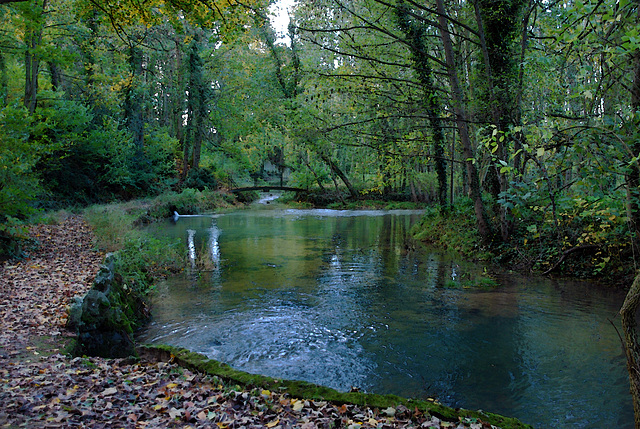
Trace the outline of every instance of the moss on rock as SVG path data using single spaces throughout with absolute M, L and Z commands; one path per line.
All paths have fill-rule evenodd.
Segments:
M 234 369 L 228 365 L 208 358 L 203 355 L 181 348 L 165 345 L 142 345 L 138 347 L 138 355 L 154 360 L 171 361 L 191 370 L 220 377 L 231 384 L 236 384 L 246 389 L 257 387 L 274 391 L 285 391 L 293 397 L 306 399 L 327 401 L 337 404 L 353 404 L 381 409 L 403 405 L 412 410 L 416 409 L 446 421 L 457 422 L 462 418 L 476 418 L 503 429 L 523 429 L 532 427 L 514 418 L 510 418 L 487 412 L 450 408 L 436 402 L 403 398 L 395 395 L 382 395 L 359 392 L 342 392 L 326 387 L 302 381 L 284 380 L 248 373 Z
M 116 254 L 108 254 L 95 280 L 94 285 L 82 299 L 76 301 L 71 307 L 68 326 L 76 330 L 77 339 L 73 354 L 107 357 L 118 357 L 135 356 L 136 352 L 132 336 L 134 328 L 146 317 L 139 310 L 142 297 L 139 292 L 135 292 L 124 283 L 121 276 L 116 273 Z

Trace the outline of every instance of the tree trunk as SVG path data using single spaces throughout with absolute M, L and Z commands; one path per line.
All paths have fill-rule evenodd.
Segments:
M 133 77 L 133 81 L 127 90 L 125 98 L 125 115 L 128 128 L 133 133 L 134 144 L 138 151 L 141 152 L 144 144 L 144 116 L 140 91 L 136 83 L 139 80 L 142 73 L 142 65 L 143 59 L 141 49 L 135 46 L 131 46 L 129 54 L 129 64 Z
M 38 75 L 39 73 L 40 58 L 36 53 L 37 48 L 41 45 L 43 33 L 43 25 L 41 21 L 43 18 L 43 13 L 46 7 L 46 0 L 43 0 L 41 8 L 36 3 L 37 12 L 36 17 L 28 25 L 25 32 L 25 41 L 26 45 L 25 56 L 25 82 L 24 105 L 32 115 L 36 111 L 37 104 Z
M 6 62 L 4 55 L 0 52 L 0 108 L 5 107 L 8 103 L 8 80 Z
M 187 65 L 188 77 L 187 90 L 188 94 L 187 105 L 187 128 L 186 137 L 184 143 L 185 167 L 186 165 L 185 174 L 189 168 L 198 168 L 200 160 L 202 146 L 205 136 L 205 126 L 208 112 L 207 108 L 209 100 L 209 94 L 203 73 L 204 64 L 200 54 L 200 48 L 196 39 L 191 43 Z M 190 147 L 191 149 L 191 166 L 188 165 Z
M 622 325 L 624 333 L 624 341 L 630 384 L 630 391 L 632 395 L 635 419 L 635 428 L 640 429 L 640 348 L 638 344 L 637 326 L 635 316 L 640 300 L 640 273 L 635 278 L 632 285 L 627 294 L 624 302 L 620 311 Z
M 463 98 L 459 83 L 454 59 L 453 48 L 450 34 L 448 28 L 448 22 L 443 0 L 436 0 L 440 35 L 445 52 L 447 70 L 451 87 L 453 108 L 457 127 L 459 135 L 463 148 L 463 157 L 466 167 L 469 183 L 471 197 L 474 203 L 474 209 L 478 231 L 484 243 L 490 242 L 492 238 L 492 234 L 482 199 L 478 174 L 475 162 L 468 127 L 468 118 L 463 106 Z
M 35 111 L 37 106 L 37 81 L 39 69 L 39 61 L 36 56 L 36 55 L 31 52 L 35 45 L 30 39 L 29 46 L 25 55 L 25 82 L 24 105 L 32 115 Z M 33 38 L 31 34 L 30 38 Z
M 474 7 L 484 65 L 486 84 L 486 93 L 484 103 L 485 116 L 490 119 L 498 133 L 495 137 L 495 149 L 487 176 L 485 188 L 494 196 L 495 211 L 499 213 L 501 237 L 504 242 L 508 241 L 511 231 L 509 219 L 511 215 L 506 207 L 498 203 L 499 195 L 507 190 L 509 181 L 507 175 L 501 172 L 497 161 L 507 162 L 508 156 L 508 140 L 504 138 L 512 125 L 517 125 L 520 117 L 519 110 L 518 74 L 515 41 L 520 30 L 522 11 L 529 0 L 474 0 Z M 525 44 L 522 44 L 520 54 L 524 55 Z
M 308 159 L 308 155 L 307 152 L 301 152 L 299 155 L 298 159 L 304 163 L 305 165 L 313 175 L 316 180 L 316 182 L 321 190 L 323 192 L 327 192 L 326 191 L 322 183 L 321 179 L 312 167 Z
M 322 160 L 330 167 L 331 171 L 341 179 L 346 186 L 352 198 L 357 198 L 358 194 L 353 187 L 348 178 L 342 170 L 331 160 L 329 156 L 323 154 L 319 154 Z
M 51 83 L 53 91 L 58 91 L 62 90 L 63 85 L 62 74 L 59 67 L 52 61 L 48 61 L 47 63 L 49 67 L 51 78 Z
M 197 130 L 194 137 L 193 151 L 192 164 L 192 168 L 199 168 L 199 165 L 201 156 L 202 140 L 202 134 L 201 130 Z
M 95 68 L 96 70 L 95 59 L 96 46 L 99 35 L 98 32 L 98 15 L 97 10 L 94 9 L 88 18 L 86 24 L 89 31 L 86 44 L 81 44 L 81 51 L 83 55 L 83 61 L 84 69 L 86 74 L 87 100 L 90 104 L 94 103 L 96 98 L 96 94 L 94 90 L 95 76 Z
M 446 163 L 444 155 L 445 135 L 442 124 L 440 98 L 436 92 L 431 64 L 428 57 L 428 46 L 425 40 L 427 32 L 422 26 L 414 24 L 410 17 L 406 6 L 402 2 L 397 9 L 397 16 L 400 27 L 405 34 L 412 53 L 413 67 L 422 85 L 423 95 L 422 103 L 429 119 L 432 137 L 432 149 L 438 183 L 438 201 L 441 209 L 445 209 L 447 202 L 447 186 Z

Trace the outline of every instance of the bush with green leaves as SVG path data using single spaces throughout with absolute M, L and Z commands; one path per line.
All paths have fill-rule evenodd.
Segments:
M 15 105 L 6 107 L 0 111 L 0 257 L 15 256 L 21 252 L 21 244 L 26 238 L 26 232 L 20 223 L 34 212 L 34 202 L 41 191 L 40 180 L 33 170 L 45 150 L 39 144 L 30 142 L 30 128 L 32 119 L 24 107 Z
M 144 147 L 140 148 L 135 146 L 131 135 L 116 119 L 104 116 L 100 126 L 91 125 L 88 120 L 84 132 L 71 135 L 66 146 L 42 162 L 42 175 L 46 177 L 50 193 L 58 204 L 86 204 L 111 200 L 115 198 L 124 199 L 157 194 L 167 190 L 176 183 L 175 156 L 178 140 L 169 136 L 166 131 L 160 128 L 147 130 Z M 64 125 L 64 121 L 60 120 L 58 124 Z
M 5 107 L 0 113 L 0 162 L 1 168 L 0 208 L 4 217 L 24 217 L 36 208 L 53 209 L 73 205 L 87 205 L 92 203 L 158 194 L 172 188 L 177 182 L 177 172 L 175 166 L 178 143 L 165 128 L 157 126 L 149 127 L 145 130 L 144 146 L 139 147 L 135 145 L 131 134 L 118 119 L 108 116 L 96 117 L 86 105 L 76 101 L 62 99 L 58 93 L 42 93 L 47 96 L 32 115 L 25 108 L 19 105 Z
M 214 173 L 211 169 L 207 168 L 199 167 L 201 168 L 193 168 L 188 172 L 187 176 L 182 184 L 182 187 L 185 188 L 195 189 L 201 191 L 206 189 L 213 190 L 217 189 L 218 183 Z

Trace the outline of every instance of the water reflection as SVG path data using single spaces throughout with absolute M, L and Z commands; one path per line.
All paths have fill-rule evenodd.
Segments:
M 246 371 L 319 383 L 343 390 L 356 386 L 369 391 L 416 397 L 436 397 L 449 405 L 488 410 L 518 417 L 539 427 L 630 427 L 633 419 L 624 359 L 617 336 L 607 319 L 615 316 L 623 296 L 588 284 L 527 279 L 512 275 L 499 277 L 499 289 L 464 288 L 482 269 L 435 252 L 415 250 L 405 239 L 409 226 L 420 216 L 415 213 L 394 214 L 377 212 L 364 213 L 300 210 L 276 210 L 261 212 L 245 212 L 210 218 L 182 219 L 162 232 L 186 238 L 195 251 L 196 270 L 202 254 L 211 262 L 211 269 L 199 271 L 198 277 L 177 277 L 160 286 L 154 309 L 155 320 L 141 336 L 142 341 L 157 341 L 189 348 Z
M 186 229 L 187 256 L 190 268 L 188 272 L 192 279 L 198 278 L 203 272 L 207 272 L 212 277 L 218 277 L 220 270 L 221 255 L 220 251 L 219 240 L 220 231 L 216 225 L 216 221 L 210 217 L 200 217 L 209 220 L 213 224 L 208 228 L 199 230 L 190 228 Z M 194 218 L 197 216 L 190 216 Z M 183 220 L 182 223 L 187 222 Z

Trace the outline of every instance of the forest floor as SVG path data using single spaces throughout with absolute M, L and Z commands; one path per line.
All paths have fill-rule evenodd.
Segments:
M 227 386 L 219 377 L 193 372 L 174 363 L 144 359 L 110 359 L 87 357 L 73 357 L 65 354 L 64 346 L 74 334 L 65 329 L 67 308 L 74 297 L 84 295 L 90 288 L 104 255 L 94 249 L 92 230 L 80 217 L 72 216 L 56 225 L 37 225 L 30 227 L 30 236 L 40 244 L 24 260 L 3 262 L 0 269 L 0 428 L 55 428 L 59 427 L 116 428 L 241 428 L 301 428 L 358 427 L 488 428 L 493 427 L 480 421 L 445 422 L 402 406 L 380 410 L 361 406 L 331 403 L 293 398 L 284 393 L 259 389 L 245 390 L 237 386 Z

